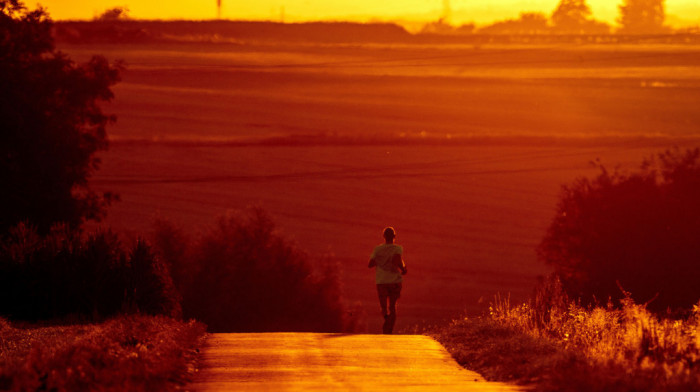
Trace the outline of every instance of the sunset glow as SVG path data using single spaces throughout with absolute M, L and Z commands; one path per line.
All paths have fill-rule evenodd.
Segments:
M 700 0 L 0 0 L 0 343 L 0 386 L 5 390 L 200 390 L 359 390 L 404 389 L 426 391 L 700 391 L 700 203 Z
M 391 21 L 424 21 L 435 20 L 444 15 L 444 2 L 440 0 L 388 0 L 379 2 L 368 0 L 336 0 L 328 1 L 284 0 L 232 1 L 222 0 L 221 17 L 227 19 L 268 20 L 294 22 L 317 20 L 346 20 L 366 22 L 374 20 Z M 154 0 L 96 0 L 92 1 L 78 0 L 45 0 L 38 3 L 47 8 L 54 19 L 89 19 L 110 8 L 117 7 L 127 7 L 132 17 L 140 19 L 213 19 L 217 16 L 216 1 L 174 0 L 165 3 Z M 549 14 L 558 5 L 558 0 L 503 0 L 485 1 L 451 0 L 449 18 L 452 24 L 470 23 L 484 24 L 499 20 L 516 17 L 521 12 L 541 12 Z M 700 21 L 700 3 L 687 0 L 666 0 L 667 22 L 672 25 L 697 25 Z M 606 0 L 588 0 L 594 17 L 613 24 L 618 15 L 618 4 L 622 1 Z

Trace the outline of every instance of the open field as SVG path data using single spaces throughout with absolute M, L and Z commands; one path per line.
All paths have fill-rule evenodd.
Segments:
M 120 192 L 123 201 L 111 208 L 106 224 L 131 234 L 146 231 L 154 217 L 167 218 L 196 230 L 227 210 L 259 205 L 271 213 L 282 231 L 314 255 L 333 253 L 338 260 L 349 301 L 360 301 L 368 316 L 369 332 L 379 331 L 372 272 L 366 268 L 367 258 L 386 224 L 396 226 L 410 271 L 400 303 L 399 328 L 445 320 L 462 311 L 479 312 L 497 290 L 521 299 L 529 294 L 537 276 L 549 271 L 536 260 L 534 250 L 554 212 L 560 185 L 596 171 L 587 162 L 599 158 L 609 166 L 637 167 L 642 158 L 670 146 L 688 147 L 700 145 L 700 112 L 696 108 L 700 92 L 700 48 L 692 46 L 486 47 L 383 45 L 283 45 L 242 44 L 232 45 L 192 44 L 154 46 L 69 46 L 62 48 L 78 61 L 95 52 L 128 62 L 122 83 L 115 87 L 116 100 L 106 108 L 120 118 L 109 134 L 114 142 L 93 182 L 95 188 Z

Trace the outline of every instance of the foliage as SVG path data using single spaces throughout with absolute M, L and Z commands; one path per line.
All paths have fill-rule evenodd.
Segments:
M 448 326 L 431 333 L 446 346 L 459 363 L 482 373 L 487 379 L 532 384 L 537 391 L 687 391 L 700 389 L 700 334 L 700 304 L 694 306 L 686 319 L 681 320 L 659 319 L 627 296 L 619 310 L 609 307 L 583 307 L 573 301 L 568 300 L 555 279 L 543 283 L 536 292 L 534 300 L 513 307 L 507 298 L 496 297 L 490 308 L 490 314 L 484 317 L 455 320 Z
M 698 332 L 700 328 L 700 303 L 693 306 L 687 318 L 677 320 L 657 318 L 642 305 L 636 304 L 626 291 L 619 310 L 609 305 L 605 307 L 583 307 L 576 302 L 567 300 L 565 294 L 556 287 L 558 283 L 555 279 L 544 283 L 536 292 L 536 298 L 528 303 L 513 307 L 506 301 L 498 299 L 492 304 L 490 318 L 505 326 L 524 332 L 531 336 L 551 341 L 569 353 L 575 353 L 580 357 L 575 361 L 579 369 L 558 365 L 548 381 L 547 390 L 561 390 L 563 385 L 573 385 L 579 390 L 626 390 L 673 391 L 698 390 L 700 386 L 700 343 Z M 542 314 L 548 315 L 543 323 Z
M 553 13 L 551 19 L 554 26 L 556 28 L 563 31 L 568 31 L 579 32 L 591 16 L 591 10 L 585 0 L 561 0 L 561 1 Z
M 130 316 L 112 319 L 100 324 L 43 327 L 37 326 L 17 327 L 0 318 L 0 390 L 28 391 L 33 390 L 73 391 L 82 390 L 121 391 L 166 391 L 180 389 L 190 378 L 194 370 L 195 355 L 203 341 L 205 325 L 191 321 L 186 323 L 163 317 Z
M 638 302 L 651 301 L 648 308 L 657 311 L 687 307 L 698 301 L 697 284 L 700 279 L 700 270 L 697 266 L 700 259 L 700 242 L 696 239 L 700 226 L 700 149 L 682 152 L 675 150 L 667 151 L 644 162 L 638 172 L 627 174 L 609 171 L 601 165 L 599 175 L 593 179 L 582 178 L 563 188 L 555 216 L 538 250 L 540 259 L 552 266 L 561 280 L 564 289 L 570 297 L 580 299 L 585 303 L 623 299 L 620 287 L 633 293 Z
M 590 8 L 585 0 L 561 0 L 551 17 L 551 22 L 553 26 L 553 31 L 557 33 L 574 34 L 607 34 L 610 30 L 607 24 L 591 19 L 592 14 Z
M 259 209 L 254 209 L 245 214 L 230 214 L 219 219 L 216 225 L 195 240 L 190 240 L 179 230 L 163 222 L 158 224 L 154 242 L 172 270 L 176 285 L 183 295 L 183 315 L 206 322 L 210 330 L 224 332 L 265 331 L 308 331 L 333 332 L 356 329 L 358 319 L 350 316 L 342 300 L 340 283 L 337 274 L 337 265 L 324 258 L 315 269 L 306 254 L 277 234 L 270 218 Z
M 114 7 L 104 11 L 104 12 L 95 18 L 96 21 L 113 21 L 126 20 L 130 19 L 128 15 L 129 11 L 128 7 Z
M 84 236 L 64 226 L 55 226 L 47 236 L 40 236 L 35 229 L 20 223 L 0 244 L 0 313 L 13 319 L 30 320 L 39 320 L 68 317 L 89 318 L 95 320 L 121 312 L 137 312 L 178 316 L 180 312 L 177 295 L 166 267 L 153 253 L 148 245 L 140 240 L 127 252 L 113 233 L 103 231 Z
M 119 80 L 120 65 L 111 66 L 104 57 L 95 56 L 85 64 L 77 65 L 64 54 L 55 49 L 51 34 L 52 22 L 42 8 L 29 12 L 19 0 L 0 0 L 0 119 L 0 181 L 3 185 L 0 194 L 0 234 L 24 220 L 36 225 L 43 234 L 56 222 L 65 222 L 75 228 L 85 220 L 99 220 L 115 195 L 109 193 L 101 194 L 88 187 L 88 179 L 100 164 L 94 153 L 107 148 L 106 125 L 116 119 L 101 112 L 98 102 L 111 100 L 113 96 L 110 87 Z
M 622 5 L 619 6 L 620 15 L 617 22 L 621 25 L 620 32 L 630 34 L 654 34 L 667 32 L 669 30 L 664 26 L 665 16 L 665 0 L 624 0 Z

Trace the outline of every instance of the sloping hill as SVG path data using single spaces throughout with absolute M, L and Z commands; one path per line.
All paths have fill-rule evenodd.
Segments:
M 214 334 L 209 337 L 200 362 L 200 369 L 194 381 L 186 389 L 198 391 L 345 391 L 385 391 L 389 390 L 406 391 L 515 391 L 520 389 L 506 384 L 486 382 L 479 374 L 462 369 L 438 342 L 426 336 L 418 335 L 360 335 L 297 333 L 246 333 L 242 334 Z

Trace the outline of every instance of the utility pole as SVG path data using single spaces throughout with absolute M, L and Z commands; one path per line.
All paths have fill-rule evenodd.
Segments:
M 217 19 L 221 19 L 221 1 L 223 0 L 217 0 Z
M 450 0 L 443 0 L 443 14 L 441 18 L 442 21 L 449 24 L 451 16 L 451 11 Z

